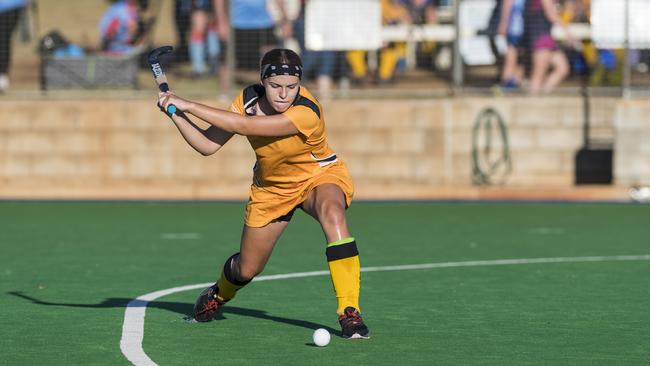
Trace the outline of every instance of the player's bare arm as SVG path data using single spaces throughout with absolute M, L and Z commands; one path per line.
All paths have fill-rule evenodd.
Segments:
M 243 116 L 235 113 L 181 98 L 171 93 L 165 93 L 160 100 L 160 104 L 165 108 L 169 105 L 173 104 L 181 111 L 191 114 L 204 121 L 229 133 L 247 136 L 286 136 L 296 134 L 299 132 L 291 120 L 282 114 L 278 114 L 267 116 Z
M 206 129 L 202 129 L 191 121 L 183 112 L 179 114 L 173 114 L 171 117 L 182 136 L 188 144 L 198 152 L 205 156 L 211 155 L 215 153 L 224 145 L 229 141 L 233 134 L 213 126 Z

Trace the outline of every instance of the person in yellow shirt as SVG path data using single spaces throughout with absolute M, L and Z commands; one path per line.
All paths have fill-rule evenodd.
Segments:
M 200 322 L 210 321 L 223 305 L 235 297 L 236 293 L 263 270 L 278 239 L 287 226 L 296 209 L 300 208 L 319 222 L 327 240 L 326 256 L 338 304 L 337 313 L 343 336 L 347 338 L 369 338 L 369 331 L 360 315 L 359 299 L 360 281 L 360 265 L 357 245 L 348 228 L 345 211 L 352 201 L 353 185 L 345 164 L 328 144 L 322 107 L 314 96 L 300 84 L 302 76 L 302 62 L 297 54 L 287 49 L 273 49 L 262 57 L 260 75 L 261 83 L 247 87 L 234 99 L 229 112 L 179 97 L 170 92 L 160 94 L 158 104 L 164 112 L 171 103 L 179 110 L 170 117 L 188 144 L 203 155 L 215 154 L 235 134 L 246 136 L 256 155 L 256 161 L 239 252 L 227 259 L 218 281 L 200 294 L 194 308 L 194 319 Z M 190 115 L 211 124 L 209 128 L 203 129 L 192 123 Z
M 379 63 L 377 73 L 378 81 L 384 83 L 390 81 L 394 75 L 397 64 L 400 58 L 406 57 L 406 42 L 389 42 L 379 51 Z M 412 22 L 408 9 L 399 0 L 381 0 L 382 25 L 411 24 Z M 348 52 L 346 56 L 355 81 L 364 82 L 368 76 L 368 69 L 366 61 L 366 51 L 360 50 L 354 50 Z
M 594 86 L 606 84 L 607 85 L 619 85 L 621 81 L 625 56 L 625 50 L 620 48 L 618 49 L 598 49 L 591 39 L 582 39 L 578 48 L 580 51 L 570 51 L 578 67 L 577 71 L 588 72 L 590 85 Z M 560 18 L 563 24 L 576 23 L 589 23 L 591 18 L 590 8 L 591 4 L 591 0 L 570 0 L 564 2 L 563 6 L 560 13 Z M 583 64 L 586 70 L 580 70 Z

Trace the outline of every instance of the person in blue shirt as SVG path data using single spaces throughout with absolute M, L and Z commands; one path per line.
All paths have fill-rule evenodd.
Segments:
M 136 0 L 116 0 L 106 11 L 100 20 L 99 29 L 101 40 L 101 47 L 103 51 L 113 54 L 128 54 L 134 51 L 135 47 L 136 36 L 138 29 L 138 6 Z
M 236 60 L 238 69 L 257 70 L 259 67 L 259 61 L 262 55 L 268 51 L 280 46 L 279 41 L 275 35 L 275 22 L 268 10 L 268 0 L 238 0 L 230 2 L 232 19 L 231 23 L 234 30 Z M 281 18 L 280 22 L 283 38 L 289 38 L 292 34 L 292 26 L 285 7 L 283 0 L 275 0 L 277 6 L 281 14 Z
M 518 88 L 520 83 L 524 76 L 524 68 L 519 62 L 519 51 L 524 45 L 524 13 L 526 4 L 526 0 L 504 0 L 501 4 L 501 13 L 499 19 L 497 34 L 505 37 L 507 43 L 507 47 L 502 69 L 501 80 L 501 86 L 507 90 L 514 90 Z
M 18 22 L 18 20 L 23 10 L 28 4 L 28 0 L 0 0 L 0 92 L 3 92 L 9 88 L 9 80 L 8 75 L 11 57 L 11 40 L 13 32 Z

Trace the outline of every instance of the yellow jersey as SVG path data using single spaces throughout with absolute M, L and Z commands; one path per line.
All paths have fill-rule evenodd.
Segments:
M 291 120 L 300 133 L 295 135 L 276 137 L 267 137 L 247 136 L 248 140 L 256 155 L 253 181 L 255 185 L 262 187 L 272 186 L 282 188 L 292 188 L 311 178 L 325 167 L 338 161 L 336 154 L 330 147 L 326 140 L 327 135 L 321 105 L 306 88 L 300 87 L 299 93 L 291 106 L 283 114 Z M 230 109 L 234 112 L 243 115 L 253 115 L 251 110 L 264 95 L 264 88 L 260 84 L 246 87 L 234 101 Z
M 307 198 L 310 191 L 319 184 L 330 183 L 337 184 L 343 191 L 346 196 L 346 203 L 350 205 L 353 192 L 352 183 L 345 165 L 327 143 L 327 135 L 322 107 L 315 97 L 305 88 L 301 86 L 294 102 L 283 114 L 292 121 L 299 133 L 294 135 L 274 137 L 247 136 L 248 140 L 256 155 L 251 196 L 248 203 L 246 221 L 247 225 L 255 227 L 263 226 L 277 218 L 290 212 Z M 265 97 L 265 90 L 261 84 L 246 87 L 234 100 L 230 111 L 246 116 L 254 116 L 258 100 Z

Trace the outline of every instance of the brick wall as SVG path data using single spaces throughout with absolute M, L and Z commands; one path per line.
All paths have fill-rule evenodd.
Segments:
M 174 127 L 152 106 L 150 100 L 56 100 L 36 98 L 32 100 L 0 100 L 0 198 L 245 198 L 250 182 L 254 158 L 245 138 L 236 135 L 218 154 L 205 158 L 193 151 L 182 139 Z M 506 180 L 506 187 L 571 188 L 573 181 L 575 152 L 582 146 L 583 107 L 581 98 L 542 98 L 515 97 L 415 100 L 337 100 L 324 105 L 331 146 L 347 161 L 356 184 L 358 197 L 377 198 L 423 198 L 452 187 L 472 187 L 472 129 L 479 113 L 486 107 L 494 107 L 507 123 L 512 159 L 512 171 Z M 601 138 L 612 138 L 614 129 L 614 117 L 627 122 L 616 125 L 624 130 L 643 124 L 643 102 L 631 108 L 616 99 L 603 98 L 592 101 L 592 121 Z M 617 156 L 617 181 L 626 184 L 632 181 L 643 161 L 631 163 Z M 649 153 L 648 144 L 635 136 L 634 147 L 625 151 Z M 626 123 L 633 118 L 639 119 L 637 124 Z
M 634 99 L 620 102 L 617 107 L 615 120 L 616 132 L 615 144 L 616 148 L 614 158 L 614 169 L 616 184 L 624 186 L 650 186 L 650 104 L 647 99 Z

